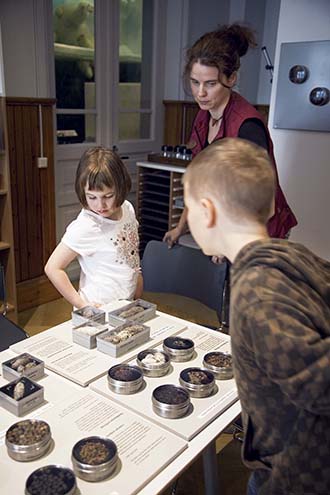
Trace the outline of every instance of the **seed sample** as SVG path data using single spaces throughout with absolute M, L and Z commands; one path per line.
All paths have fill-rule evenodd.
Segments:
M 190 407 L 190 396 L 187 390 L 182 387 L 166 384 L 168 385 L 162 385 L 158 387 L 153 391 L 152 398 L 152 405 L 153 409 L 156 414 L 165 418 L 172 419 L 178 418 L 184 416 L 188 411 Z
M 128 382 L 138 380 L 141 376 L 141 372 L 138 367 L 122 364 L 118 365 L 116 365 L 109 369 L 108 373 L 110 377 L 118 381 Z
M 163 342 L 163 348 L 166 353 L 169 354 L 171 361 L 182 362 L 187 361 L 191 359 L 194 353 L 194 342 L 190 339 L 183 338 L 178 336 L 173 336 L 166 338 Z
M 116 468 L 118 457 L 116 444 L 111 439 L 95 436 L 91 436 L 78 441 L 74 446 L 72 450 L 72 461 L 75 474 L 86 481 L 99 481 L 108 477 Z
M 125 319 L 129 319 L 129 318 L 138 314 L 144 311 L 145 310 L 142 306 L 138 305 L 135 305 L 130 308 L 119 313 L 118 312 L 118 317 Z
M 26 369 L 28 369 L 36 366 L 40 363 L 38 361 L 31 356 L 27 354 L 23 354 L 18 358 L 16 358 L 6 365 L 10 365 L 11 368 L 21 373 L 22 372 Z
M 185 403 L 189 399 L 189 395 L 183 388 L 172 385 L 161 385 L 154 390 L 153 395 L 156 400 L 163 403 L 170 405 L 179 405 Z
M 28 419 L 14 424 L 7 430 L 5 442 L 7 447 L 8 455 L 16 461 L 31 461 L 41 457 L 48 451 L 52 441 L 50 427 L 45 421 L 40 420 Z
M 21 399 L 30 395 L 39 389 L 38 385 L 34 383 L 26 377 L 23 377 L 18 380 L 12 382 L 7 385 L 2 387 L 0 390 L 10 397 L 16 400 L 21 400 Z
M 164 344 L 168 347 L 173 349 L 180 350 L 190 349 L 194 347 L 194 344 L 192 340 L 176 336 L 171 336 L 173 337 L 169 337 L 164 340 Z
M 73 495 L 76 489 L 76 479 L 72 470 L 62 467 L 54 465 L 49 465 L 35 470 L 28 478 L 26 482 L 26 495 Z
M 210 352 L 204 356 L 203 365 L 211 371 L 217 379 L 229 379 L 233 377 L 233 366 L 232 357 L 230 353 L 224 352 Z
M 122 364 L 113 366 L 109 369 L 107 378 L 109 387 L 112 391 L 119 394 L 123 394 L 127 395 L 135 393 L 141 388 L 144 382 L 143 377 L 142 371 L 136 366 Z
M 14 424 L 7 430 L 6 435 L 6 441 L 18 445 L 30 445 L 41 441 L 50 434 L 50 430 L 49 425 L 45 421 L 39 420 L 23 420 Z
M 122 343 L 135 336 L 146 329 L 143 325 L 135 324 L 131 324 L 133 325 L 128 325 L 124 328 L 121 330 L 114 330 L 110 332 L 101 338 L 105 341 L 114 344 L 118 344 Z
M 203 385 L 208 384 L 214 380 L 213 374 L 209 372 L 205 370 L 205 371 L 199 368 L 189 368 L 187 369 L 182 371 L 180 375 L 185 381 L 195 385 Z
M 212 352 L 207 354 L 204 358 L 205 361 L 209 364 L 213 366 L 220 367 L 231 367 L 232 365 L 232 355 L 219 352 Z
M 93 465 L 97 465 L 102 464 L 108 461 L 114 457 L 117 453 L 117 449 L 115 443 L 108 439 L 104 439 L 99 437 L 90 437 L 83 439 L 76 443 L 73 449 L 73 454 L 78 461 L 85 464 Z

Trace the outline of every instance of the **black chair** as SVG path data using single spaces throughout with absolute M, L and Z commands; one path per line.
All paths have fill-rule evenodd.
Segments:
M 5 283 L 4 266 L 0 264 L 0 314 L 6 315 L 8 308 L 7 298 L 6 293 Z
M 0 315 L 0 351 L 6 350 L 9 346 L 14 344 L 30 336 L 20 327 L 8 319 L 4 315 Z
M 144 290 L 152 292 L 177 294 L 183 296 L 199 301 L 211 309 L 216 311 L 219 321 L 222 322 L 222 306 L 223 294 L 228 268 L 226 263 L 216 264 L 212 262 L 211 258 L 203 254 L 201 250 L 180 245 L 176 245 L 170 249 L 165 242 L 151 240 L 146 246 L 142 260 L 142 270 L 144 281 Z
M 6 318 L 6 314 L 8 309 L 5 286 L 4 267 L 0 264 L 0 300 L 1 304 L 0 317 L 0 351 L 7 349 L 10 345 L 14 344 L 28 337 L 28 334 L 20 327 L 11 321 Z

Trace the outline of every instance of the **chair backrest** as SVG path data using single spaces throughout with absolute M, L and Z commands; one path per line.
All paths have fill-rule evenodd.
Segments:
M 6 350 L 9 346 L 14 344 L 28 337 L 28 334 L 20 327 L 2 315 L 0 315 L 0 351 Z
M 144 290 L 152 292 L 160 292 L 177 294 L 197 300 L 212 309 L 216 311 L 219 318 L 221 314 L 223 289 L 226 277 L 227 269 L 226 263 L 214 264 L 210 258 L 203 254 L 201 250 L 179 245 L 175 245 L 170 250 L 165 242 L 156 241 L 152 240 L 147 244 L 143 255 L 142 264 L 142 270 L 144 281 Z
M 0 314 L 1 314 L 5 315 L 7 311 L 8 307 L 6 295 L 5 278 L 4 266 L 0 263 Z

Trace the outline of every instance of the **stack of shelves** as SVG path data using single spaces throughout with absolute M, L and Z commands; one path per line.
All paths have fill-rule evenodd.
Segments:
M 140 248 L 142 254 L 146 245 L 151 240 L 162 240 L 166 232 L 177 225 L 182 212 L 183 204 L 183 194 L 182 175 L 185 169 L 173 166 L 144 162 L 138 162 L 137 212 L 139 224 Z
M 8 307 L 7 311 L 10 318 L 16 320 L 17 315 L 16 310 L 17 306 L 16 295 L 15 267 L 14 258 L 12 213 L 9 171 L 6 118 L 6 105 L 5 98 L 0 97 L 0 274 L 4 276 L 6 295 L 6 300 Z M 1 307 L 4 301 L 0 301 Z

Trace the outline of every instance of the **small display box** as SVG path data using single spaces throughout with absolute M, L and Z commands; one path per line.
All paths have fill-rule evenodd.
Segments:
M 25 376 L 31 379 L 36 380 L 44 376 L 44 362 L 31 355 L 27 353 L 23 353 L 2 363 L 2 369 L 3 377 L 9 381 L 17 379 L 23 376 Z
M 96 321 L 90 321 L 79 326 L 72 329 L 72 336 L 73 342 L 78 344 L 89 349 L 92 349 L 96 347 L 96 336 L 108 331 L 109 327 L 105 324 L 101 324 Z
M 97 345 L 97 349 L 114 357 L 118 357 L 148 341 L 150 337 L 150 329 L 148 326 L 138 323 L 132 322 L 128 322 L 96 337 Z
M 44 388 L 26 377 L 21 377 L 20 379 L 13 381 L 6 385 L 0 388 L 0 405 L 12 413 L 18 416 L 23 416 L 44 402 Z
M 112 311 L 108 313 L 108 320 L 111 325 L 116 326 L 124 323 L 129 321 L 133 321 L 137 323 L 143 323 L 155 317 L 156 313 L 157 306 L 155 304 L 139 299 L 135 300 L 135 301 L 124 306 L 119 309 Z
M 92 306 L 85 306 L 85 307 L 72 311 L 72 323 L 74 327 L 87 323 L 91 321 L 95 321 L 101 324 L 105 324 L 105 311 L 99 308 Z

